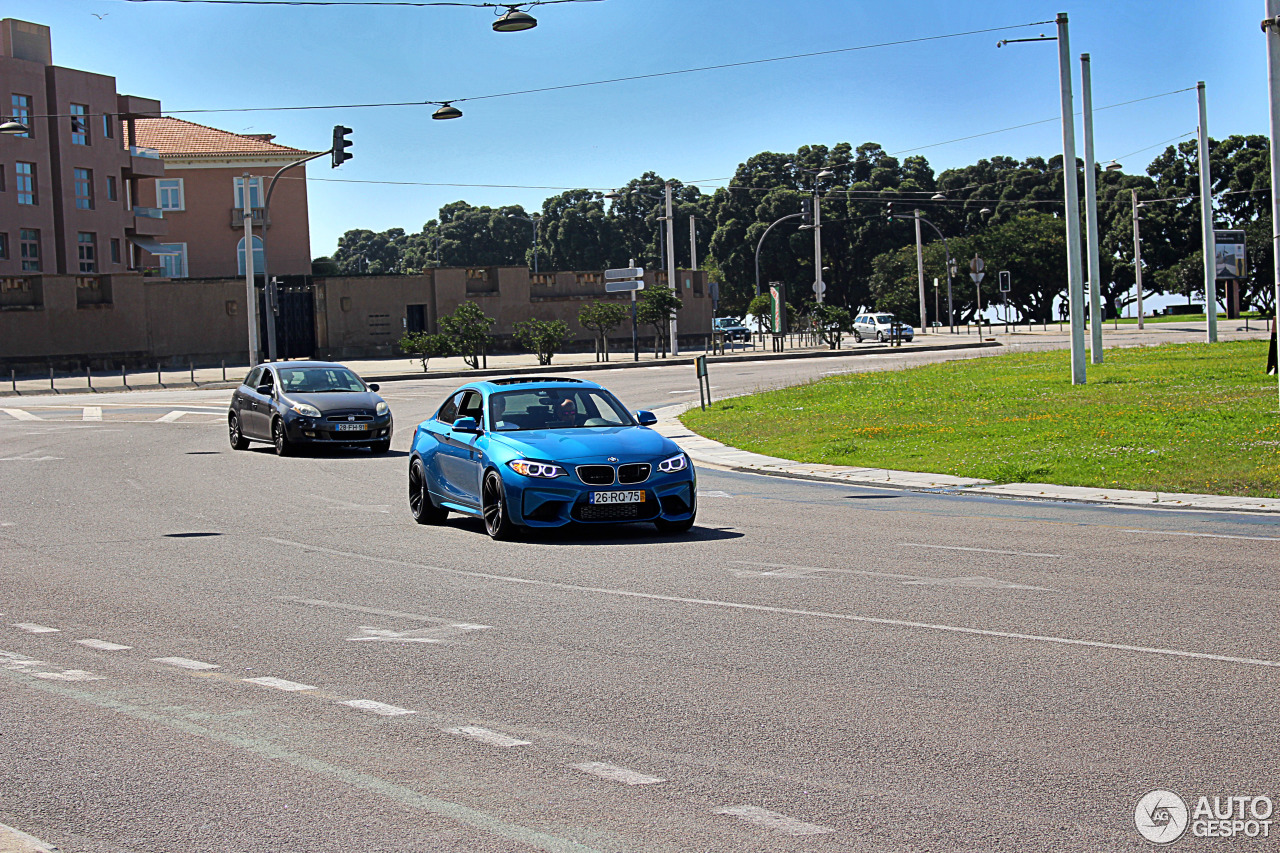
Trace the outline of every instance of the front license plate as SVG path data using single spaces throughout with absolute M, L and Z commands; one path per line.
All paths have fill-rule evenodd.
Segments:
M 596 504 L 638 503 L 645 501 L 645 492 L 641 490 L 625 491 L 594 492 L 590 493 L 589 503 Z
M 368 427 L 362 423 L 340 423 L 336 425 L 337 431 L 363 431 Z

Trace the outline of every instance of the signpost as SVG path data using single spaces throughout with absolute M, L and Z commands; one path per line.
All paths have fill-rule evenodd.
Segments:
M 606 269 L 605 274 L 605 286 L 606 292 L 630 292 L 633 348 L 633 359 L 638 362 L 637 301 L 637 291 L 644 289 L 643 275 L 645 270 L 641 267 L 635 267 L 633 259 L 628 262 L 633 265 L 628 268 Z
M 999 284 L 999 288 L 1003 296 L 1004 309 L 1006 328 L 1006 333 L 1009 332 L 1008 295 L 1011 289 L 1011 274 L 1006 269 L 998 272 Z
M 695 363 L 695 367 L 699 385 L 700 403 L 701 409 L 705 410 L 707 404 L 711 402 L 709 379 L 707 367 L 707 355 L 696 356 Z
M 1246 262 L 1245 231 L 1240 230 L 1215 230 L 1215 279 L 1227 282 L 1226 286 L 1229 294 L 1227 300 L 1228 318 L 1236 320 L 1239 316 L 1239 281 L 1245 278 Z
M 979 327 L 979 334 L 981 334 L 981 298 L 980 285 L 985 275 L 984 271 L 985 265 L 985 261 L 975 254 L 970 263 L 970 275 L 975 284 L 977 303 L 975 314 L 975 319 Z

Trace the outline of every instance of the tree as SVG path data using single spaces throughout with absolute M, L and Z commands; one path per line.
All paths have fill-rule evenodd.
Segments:
M 755 319 L 758 333 L 773 332 L 772 299 L 769 293 L 763 293 L 754 297 L 750 302 L 746 311 Z
M 457 353 L 452 341 L 446 334 L 418 332 L 419 333 L 406 333 L 398 342 L 398 347 L 405 353 L 420 359 L 424 372 L 428 370 L 428 362 L 431 357 L 448 357 Z
M 331 258 L 326 256 L 313 258 L 311 271 L 313 276 L 335 276 L 340 274 L 340 269 L 337 263 Z
M 561 320 L 545 321 L 534 318 L 516 323 L 513 328 L 515 340 L 525 348 L 537 355 L 539 365 L 549 365 L 554 355 L 560 350 L 570 333 L 568 325 Z
M 466 301 L 458 306 L 454 313 L 440 318 L 439 325 L 441 332 L 449 341 L 455 351 L 462 356 L 466 364 L 473 368 L 479 368 L 479 357 L 487 348 L 491 329 L 496 319 L 486 316 L 474 302 Z
M 672 289 L 660 285 L 644 290 L 637 304 L 637 322 L 653 326 L 655 330 L 655 357 L 660 352 L 665 352 L 671 320 L 682 305 L 680 298 Z
M 607 336 L 624 322 L 628 313 L 625 305 L 614 302 L 603 302 L 597 301 L 585 305 L 579 310 L 578 320 L 581 325 L 593 333 L 595 340 L 597 360 L 608 360 Z
M 850 313 L 845 309 L 828 303 L 807 305 L 807 312 L 820 339 L 829 345 L 830 349 L 835 350 L 840 347 L 842 333 L 849 331 L 852 325 L 852 319 Z

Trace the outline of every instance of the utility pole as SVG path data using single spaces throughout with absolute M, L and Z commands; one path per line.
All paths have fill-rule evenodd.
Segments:
M 1137 295 L 1138 329 L 1144 329 L 1143 289 L 1142 274 L 1139 206 L 1136 189 L 1131 189 L 1133 226 L 1134 232 L 1134 254 L 1135 280 Z
M 1059 54 L 1061 110 L 1062 119 L 1068 284 L 1071 336 L 1071 372 L 1073 385 L 1086 384 L 1084 329 L 1084 301 L 1080 236 L 1079 196 L 1078 192 L 1073 99 L 1072 94 L 1068 15 L 1064 12 L 1058 14 L 1056 19 Z
M 697 263 L 696 246 L 696 217 L 690 214 L 689 221 L 690 251 L 690 267 L 694 272 L 698 269 Z
M 671 289 L 679 296 L 679 290 L 677 286 L 674 250 L 674 227 L 672 190 L 671 181 L 666 181 L 665 186 L 665 219 L 668 278 L 668 283 Z M 672 356 L 679 355 L 677 312 L 672 315 L 670 323 L 671 351 Z
M 1197 85 L 1199 118 L 1198 139 L 1199 178 L 1201 201 L 1204 281 L 1206 300 L 1207 342 L 1212 343 L 1218 341 L 1217 322 L 1215 243 L 1211 181 L 1211 171 L 1208 144 L 1205 82 L 1199 81 Z
M 821 305 L 824 301 L 825 285 L 822 278 L 821 222 L 820 204 L 821 200 L 817 184 L 819 178 L 815 177 L 814 181 L 813 200 L 814 257 L 815 271 L 815 281 L 813 288 L 817 304 Z
M 1093 124 L 1091 94 L 1091 68 L 1090 55 L 1086 53 L 1081 55 L 1085 185 L 1087 252 L 1089 290 L 1090 344 L 1090 359 L 1093 364 L 1103 364 L 1102 315 L 1100 293 L 1100 260 L 1097 203 L 1097 184 L 1095 170 Z
M 1277 309 L 1272 322 L 1272 333 L 1274 337 L 1280 327 L 1280 251 L 1274 251 L 1280 248 L 1280 171 L 1280 92 L 1280 0 L 1265 0 L 1266 18 L 1262 24 L 1267 43 L 1268 57 L 1268 73 L 1270 108 L 1270 134 L 1271 202 L 1275 291 L 1276 300 L 1273 304 Z M 1280 369 L 1276 375 L 1280 385 Z
M 926 312 L 925 282 L 922 252 L 921 216 L 921 211 L 917 209 L 913 211 L 914 215 L 915 234 L 917 253 L 917 265 L 920 315 L 920 334 L 927 333 L 928 326 Z
M 256 293 L 254 275 L 252 213 L 250 173 L 245 171 L 242 178 L 242 201 L 245 253 L 246 295 L 249 353 L 249 364 L 251 368 L 258 363 L 258 354 L 260 350 Z

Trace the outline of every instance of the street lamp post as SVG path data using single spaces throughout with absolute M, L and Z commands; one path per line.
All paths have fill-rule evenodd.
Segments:
M 1091 91 L 1091 63 L 1089 53 L 1080 55 L 1082 79 L 1082 100 L 1084 143 L 1085 195 L 1088 280 L 1089 281 L 1090 359 L 1093 364 L 1103 364 L 1102 316 L 1100 291 L 1101 282 L 1097 203 L 1097 191 L 1095 170 Z
M 952 280 L 956 272 L 956 261 L 950 256 L 949 245 L 945 236 L 935 224 L 921 216 L 919 210 L 915 210 L 911 216 L 900 214 L 890 214 L 890 219 L 896 219 L 913 220 L 916 224 L 918 273 L 919 281 L 923 283 L 923 270 L 922 247 L 920 228 L 921 224 L 927 225 L 934 230 L 943 242 L 946 262 L 949 322 L 950 331 L 954 333 L 954 315 L 952 299 Z M 925 324 L 923 285 L 921 285 L 921 324 Z
M 540 223 L 543 217 L 537 216 L 531 218 L 514 214 L 507 214 L 508 218 L 513 218 L 525 221 L 531 223 L 533 230 L 534 266 L 533 272 L 536 276 L 539 273 L 538 260 L 539 233 L 538 232 Z
M 1141 241 L 1139 227 L 1140 220 L 1139 209 L 1145 205 L 1138 203 L 1136 189 L 1131 189 L 1134 242 L 1134 267 L 1137 296 L 1138 330 L 1144 329 L 1143 292 L 1141 250 Z
M 759 258 L 759 255 L 764 239 L 773 228 L 780 223 L 789 219 L 797 218 L 803 216 L 803 213 L 797 213 L 784 216 L 770 224 L 758 241 L 755 251 L 755 291 L 757 296 L 761 295 Z
M 819 187 L 819 183 L 824 180 L 835 177 L 835 173 L 827 169 L 815 170 L 797 166 L 793 163 L 787 163 L 786 167 L 813 173 L 813 185 L 811 191 L 813 224 L 801 226 L 802 230 L 812 229 L 814 233 L 814 254 L 815 280 L 813 285 L 816 301 L 820 305 L 824 302 L 825 286 L 822 277 L 821 218 L 821 197 Z
M 1268 70 L 1270 153 L 1269 163 L 1270 167 L 1272 230 L 1273 245 L 1280 246 L 1280 0 L 1265 0 L 1266 18 L 1261 25 L 1266 38 L 1268 58 Z M 1274 251 L 1275 300 L 1272 327 L 1274 337 L 1280 327 L 1280 251 Z M 1280 369 L 1276 376 L 1280 381 Z

